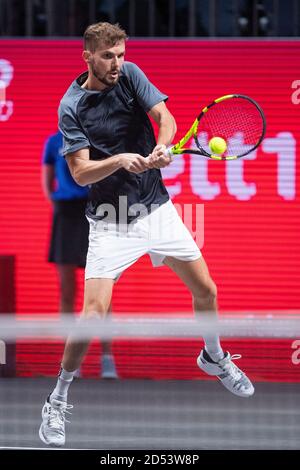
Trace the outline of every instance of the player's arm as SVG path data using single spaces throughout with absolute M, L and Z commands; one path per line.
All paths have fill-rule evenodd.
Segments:
M 53 165 L 48 164 L 44 164 L 42 165 L 41 176 L 41 183 L 42 187 L 45 197 L 49 200 L 51 200 L 51 196 L 54 189 L 55 175 L 55 170 Z
M 163 154 L 167 146 L 172 142 L 177 130 L 176 122 L 173 116 L 168 109 L 164 101 L 163 101 L 152 107 L 152 108 L 149 112 L 150 115 L 157 124 L 159 128 L 159 130 L 156 147 L 153 149 L 152 153 L 147 160 L 150 168 L 162 168 L 170 164 L 172 158 Z
M 67 154 L 66 158 L 72 177 L 79 185 L 84 186 L 98 182 L 104 179 L 123 167 L 127 171 L 134 173 L 140 173 L 148 169 L 145 160 L 145 158 L 138 154 L 127 153 L 119 154 L 113 156 L 99 161 L 90 160 L 90 153 L 89 148 L 84 148 L 72 153 Z
M 162 101 L 151 108 L 149 114 L 153 120 L 158 124 L 159 130 L 157 141 L 157 145 L 163 145 L 168 146 L 172 142 L 177 130 L 176 122 L 173 116 L 168 109 L 164 101 Z

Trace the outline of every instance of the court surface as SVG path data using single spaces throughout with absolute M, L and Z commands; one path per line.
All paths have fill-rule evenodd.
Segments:
M 67 441 L 65 448 L 88 449 L 226 449 L 300 449 L 300 384 L 266 383 L 256 383 L 256 393 L 252 398 L 246 399 L 235 397 L 216 381 L 174 381 L 124 380 L 111 381 L 79 379 L 71 386 L 69 398 L 74 407 L 70 424 L 66 423 Z M 38 437 L 41 409 L 46 396 L 53 389 L 55 378 L 28 378 L 2 379 L 0 381 L 0 448 L 20 447 L 33 448 L 41 448 L 45 447 Z

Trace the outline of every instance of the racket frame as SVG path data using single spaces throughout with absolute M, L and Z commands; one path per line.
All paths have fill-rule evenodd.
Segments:
M 174 155 L 191 153 L 200 155 L 209 158 L 217 160 L 232 160 L 243 157 L 252 152 L 260 145 L 265 136 L 266 130 L 266 121 L 265 116 L 263 111 L 257 102 L 251 98 L 245 95 L 237 94 L 228 94 L 220 97 L 216 99 L 202 110 L 198 116 L 193 123 L 190 129 L 178 143 L 171 147 L 167 148 L 166 154 L 170 156 Z M 226 156 L 211 154 L 204 150 L 199 141 L 197 135 L 199 124 L 203 116 L 215 105 L 221 102 L 233 98 L 240 98 L 245 99 L 252 103 L 257 109 L 262 119 L 263 127 L 262 133 L 259 139 L 255 145 L 249 150 L 239 155 L 231 155 Z M 183 147 L 191 138 L 192 136 L 199 150 Z

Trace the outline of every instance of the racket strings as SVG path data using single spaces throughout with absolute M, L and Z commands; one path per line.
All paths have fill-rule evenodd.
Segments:
M 207 113 L 202 116 L 199 123 L 197 137 L 199 146 L 207 152 L 211 153 L 208 143 L 212 137 L 221 137 L 227 142 L 227 150 L 225 155 L 241 155 L 249 152 L 252 148 L 256 146 L 262 136 L 264 128 L 263 119 L 257 107 L 251 102 L 246 99 L 240 98 L 232 98 L 212 106 Z

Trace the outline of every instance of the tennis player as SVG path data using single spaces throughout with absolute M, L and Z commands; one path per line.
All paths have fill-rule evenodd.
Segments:
M 64 138 L 63 152 L 75 181 L 82 186 L 89 185 L 90 189 L 86 214 L 90 224 L 89 245 L 86 264 L 84 301 L 82 321 L 90 317 L 106 315 L 110 304 L 114 284 L 125 270 L 145 254 L 149 254 L 154 266 L 167 265 L 184 282 L 192 293 L 195 312 L 209 312 L 212 319 L 217 317 L 217 291 L 201 252 L 173 206 L 162 180 L 160 169 L 171 163 L 171 158 L 164 155 L 164 150 L 172 141 L 176 131 L 176 124 L 165 103 L 168 97 L 157 89 L 136 65 L 124 60 L 127 35 L 119 26 L 106 23 L 90 25 L 85 31 L 83 57 L 88 69 L 73 82 L 62 99 L 59 108 L 59 126 Z M 67 403 L 68 389 L 88 347 L 88 342 L 77 342 L 69 338 L 66 343 L 61 368 L 55 390 L 48 396 L 42 411 L 42 422 L 39 433 L 43 443 L 61 447 L 65 442 L 65 415 L 73 407 Z M 232 362 L 230 354 L 223 351 L 217 334 L 211 333 L 204 336 L 205 346 L 197 359 L 198 366 L 208 374 L 217 376 L 225 387 L 233 393 L 242 397 L 250 397 L 254 392 L 254 387 L 244 373 Z M 157 123 L 159 129 L 157 143 L 148 115 Z

